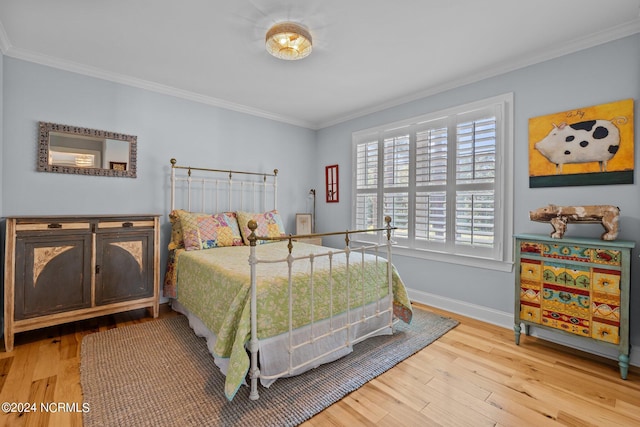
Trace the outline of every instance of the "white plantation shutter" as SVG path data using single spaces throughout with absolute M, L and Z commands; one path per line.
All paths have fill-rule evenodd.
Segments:
M 384 188 L 401 187 L 406 187 L 409 182 L 409 134 L 396 137 L 385 138 L 383 142 L 383 156 L 384 184 Z
M 383 213 L 392 217 L 394 222 L 394 226 L 399 227 L 395 235 L 400 238 L 407 239 L 409 235 L 409 197 L 408 190 L 409 186 L 410 148 L 410 136 L 407 132 L 399 135 L 385 138 L 382 143 L 383 155 L 383 174 L 384 178 L 383 195 Z
M 398 228 L 395 234 L 397 238 L 407 239 L 409 235 L 409 196 L 408 192 L 394 192 L 392 193 L 385 193 L 384 197 L 383 208 L 385 216 L 389 215 L 393 220 L 393 225 Z
M 446 120 L 435 120 L 423 124 L 417 127 L 416 132 L 415 167 L 415 184 L 416 188 L 415 203 L 415 221 L 414 236 L 416 248 L 427 248 L 429 243 L 442 245 L 446 242 L 447 222 L 447 196 L 446 191 L 448 163 L 448 132 Z
M 428 242 L 436 242 L 442 244 L 446 242 L 446 234 L 447 230 L 446 217 L 446 194 L 443 190 L 436 192 L 420 192 L 416 193 L 416 203 L 415 238 L 417 247 L 425 247 Z
M 418 186 L 423 185 L 429 185 L 429 186 L 446 184 L 447 178 L 447 127 L 420 130 L 416 132 L 416 183 Z
M 511 180 L 505 176 L 512 173 L 510 142 L 512 94 L 484 101 L 354 134 L 354 186 L 353 225 L 358 229 L 382 226 L 382 217 L 390 215 L 397 230 L 393 236 L 400 246 L 428 259 L 433 254 L 481 258 L 509 262 L 511 252 L 504 249 L 510 247 L 512 217 L 512 201 L 509 192 Z
M 495 111 L 491 108 L 487 108 L 458 116 L 456 127 L 456 173 L 455 244 L 489 249 L 493 248 L 495 239 L 494 232 L 495 216 L 496 152 L 496 127 L 497 119 Z M 477 118 L 468 118 L 473 115 Z
M 492 248 L 494 243 L 494 214 L 495 208 L 493 191 L 461 191 L 456 193 L 455 226 L 455 244 L 484 247 Z
M 355 157 L 357 166 L 353 169 L 356 171 L 356 204 L 354 225 L 356 229 L 366 229 L 377 228 L 378 224 L 378 205 L 377 201 L 378 177 L 378 140 L 370 140 L 357 145 Z
M 460 123 L 456 127 L 457 132 L 456 165 L 456 179 L 458 183 L 475 183 L 486 182 L 493 183 L 495 178 L 496 152 L 496 117 L 488 117 L 488 118 Z
M 377 194 L 358 194 L 356 197 L 357 213 L 355 221 L 355 229 L 361 230 L 377 228 L 378 226 L 378 211 Z
M 358 145 L 357 148 L 356 162 L 357 180 L 356 184 L 358 189 L 377 189 L 378 145 L 376 140 L 373 141 L 369 141 Z

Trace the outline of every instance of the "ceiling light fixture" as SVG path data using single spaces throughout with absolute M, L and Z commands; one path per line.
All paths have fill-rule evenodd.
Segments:
M 282 22 L 271 27 L 266 34 L 265 42 L 267 51 L 277 58 L 287 60 L 296 60 L 304 58 L 312 52 L 312 39 L 308 30 L 304 27 L 298 24 L 291 22 Z

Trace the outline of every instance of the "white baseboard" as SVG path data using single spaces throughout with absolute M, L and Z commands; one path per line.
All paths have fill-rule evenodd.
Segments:
M 466 302 L 436 295 L 413 289 L 407 289 L 410 300 L 423 304 L 469 317 L 508 329 L 513 330 L 514 322 L 513 313 L 505 312 Z M 530 335 L 538 337 L 552 342 L 614 360 L 618 361 L 618 352 L 614 348 L 602 346 L 592 342 L 579 339 L 581 338 L 557 334 L 540 328 L 530 327 Z M 640 353 L 632 351 L 630 353 L 630 365 L 640 367 Z M 527 338 L 523 336 L 521 340 Z

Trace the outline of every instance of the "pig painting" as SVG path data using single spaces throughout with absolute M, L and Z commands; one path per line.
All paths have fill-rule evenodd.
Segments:
M 620 131 L 616 125 L 627 123 L 626 117 L 618 117 L 612 120 L 589 120 L 570 124 L 562 123 L 553 127 L 546 137 L 536 143 L 534 147 L 548 160 L 556 165 L 556 174 L 562 173 L 563 164 L 598 162 L 602 173 L 607 170 L 607 162 L 615 156 L 620 146 Z
M 568 206 L 558 206 L 551 204 L 545 207 L 530 211 L 530 220 L 540 222 L 550 222 L 554 231 L 549 235 L 553 238 L 562 238 L 566 230 L 567 223 L 601 223 L 606 232 L 601 235 L 601 239 L 609 241 L 617 239 L 619 231 L 619 215 L 620 211 L 618 207 L 610 205 Z

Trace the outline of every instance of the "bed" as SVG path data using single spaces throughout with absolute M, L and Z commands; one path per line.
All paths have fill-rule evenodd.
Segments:
M 277 205 L 277 170 L 272 174 L 179 166 L 172 158 L 170 208 L 171 236 L 163 294 L 171 299 L 172 307 L 187 316 L 195 333 L 204 337 L 217 365 L 226 376 L 224 394 L 231 401 L 249 376 L 250 386 L 249 399 L 259 399 L 258 381 L 267 388 L 280 377 L 296 375 L 337 359 L 351 352 L 354 344 L 372 336 L 390 334 L 397 319 L 410 323 L 412 312 L 406 289 L 391 262 L 391 218 L 386 217 L 386 226 L 376 229 L 304 235 L 286 234 Z M 344 235 L 346 247 L 339 249 L 304 243 L 306 238 Z M 354 244 L 362 233 L 382 236 L 379 244 Z

